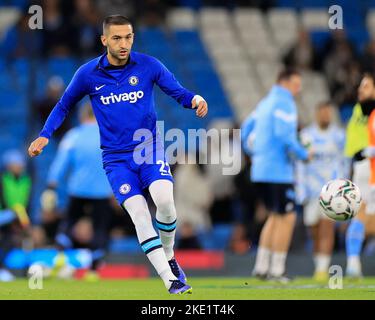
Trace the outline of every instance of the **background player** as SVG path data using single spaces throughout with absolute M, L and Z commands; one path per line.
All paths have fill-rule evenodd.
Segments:
M 29 207 L 32 184 L 31 179 L 26 170 L 26 163 L 24 155 L 19 150 L 8 150 L 2 158 L 5 169 L 0 175 L 0 281 L 10 281 L 15 278 L 3 265 L 4 260 L 9 252 L 15 247 L 21 246 L 22 241 L 21 233 L 30 231 L 30 222 L 27 212 Z
M 293 98 L 301 91 L 301 75 L 294 69 L 285 69 L 279 74 L 276 85 L 274 85 L 269 93 L 257 106 L 255 111 L 245 122 L 242 127 L 242 140 L 247 144 L 248 136 L 252 137 L 251 157 L 252 161 L 251 180 L 256 183 L 257 191 L 269 214 L 261 233 L 255 266 L 253 272 L 256 277 L 265 278 L 282 282 L 290 281 L 285 275 L 285 263 L 295 223 L 296 216 L 294 211 L 295 205 L 293 162 L 291 155 L 306 161 L 309 157 L 308 151 L 297 141 L 297 109 Z
M 313 244 L 315 270 L 314 274 L 314 278 L 319 281 L 326 281 L 328 278 L 328 271 L 334 243 L 334 221 L 326 217 L 319 209 L 318 199 L 322 186 L 329 180 L 346 177 L 344 154 L 345 135 L 343 130 L 333 123 L 334 110 L 332 104 L 325 102 L 317 106 L 315 123 L 301 130 L 300 134 L 301 140 L 304 145 L 309 145 L 314 151 L 314 156 L 310 162 L 306 163 L 299 161 L 297 164 L 297 180 L 296 191 L 298 201 L 304 205 L 304 224 L 310 228 Z
M 81 125 L 67 132 L 60 143 L 58 151 L 49 171 L 47 190 L 42 194 L 41 201 L 43 210 L 52 210 L 56 205 L 58 187 L 66 183 L 69 197 L 69 205 L 60 227 L 59 233 L 56 238 L 56 242 L 60 250 L 75 246 L 75 240 L 73 236 L 73 229 L 80 219 L 86 216 L 91 218 L 93 229 L 93 238 L 89 247 L 92 251 L 93 260 L 90 272 L 85 275 L 88 280 L 96 279 L 96 271 L 103 257 L 107 246 L 110 220 L 113 213 L 111 205 L 112 190 L 102 169 L 101 154 L 99 147 L 100 143 L 99 130 L 90 104 L 85 104 L 80 111 Z M 60 267 L 65 267 L 67 262 L 62 251 L 56 259 L 57 272 Z
M 103 25 L 102 43 L 107 49 L 106 53 L 80 67 L 62 97 L 49 116 L 39 138 L 32 142 L 29 148 L 30 157 L 41 153 L 53 132 L 60 126 L 70 109 L 85 95 L 89 95 L 99 125 L 103 152 L 103 162 L 105 170 L 117 200 L 129 213 L 134 223 L 139 241 L 145 253 L 161 278 L 169 292 L 174 294 L 191 293 L 191 287 L 185 283 L 186 277 L 174 258 L 173 248 L 175 236 L 176 214 L 173 197 L 173 179 L 164 155 L 163 144 L 156 127 L 156 116 L 153 97 L 153 85 L 157 84 L 164 92 L 172 97 L 186 108 L 197 108 L 196 115 L 203 118 L 208 112 L 207 104 L 201 96 L 196 95 L 182 87 L 166 67 L 155 58 L 139 53 L 131 51 L 134 39 L 132 24 L 125 16 L 116 15 L 105 18 Z M 155 233 L 144 193 L 147 187 L 157 208 L 156 216 L 160 237 Z M 140 140 L 135 137 L 139 129 L 143 129 L 142 133 L 149 133 L 141 145 L 145 147 L 145 158 L 139 164 Z
M 347 260 L 346 275 L 350 277 L 357 278 L 362 276 L 362 268 L 360 260 L 360 256 L 366 233 L 375 232 L 375 231 L 366 229 L 375 218 L 375 208 L 368 207 L 367 203 L 370 196 L 370 160 L 366 157 L 362 156 L 361 152 L 369 146 L 370 131 L 368 125 L 368 119 L 375 105 L 375 77 L 371 74 L 365 74 L 362 79 L 358 91 L 358 102 L 354 108 L 353 113 L 347 128 L 347 139 L 345 152 L 348 157 L 354 157 L 356 161 L 353 164 L 353 182 L 360 188 L 363 200 L 360 210 L 356 217 L 351 221 L 346 234 L 346 246 Z

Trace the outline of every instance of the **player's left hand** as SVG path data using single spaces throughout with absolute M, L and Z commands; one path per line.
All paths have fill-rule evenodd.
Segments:
M 201 96 L 195 95 L 192 101 L 192 107 L 193 109 L 197 108 L 196 113 L 197 116 L 202 118 L 206 116 L 208 112 L 208 104 Z

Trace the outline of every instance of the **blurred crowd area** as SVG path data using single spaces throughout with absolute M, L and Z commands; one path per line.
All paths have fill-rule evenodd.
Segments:
M 26 159 L 26 149 L 30 141 L 35 137 L 78 66 L 85 61 L 104 52 L 100 41 L 102 17 L 116 13 L 126 15 L 134 21 L 136 35 L 134 49 L 156 56 L 169 68 L 184 85 L 204 96 L 210 105 L 210 116 L 200 123 L 170 99 L 156 91 L 156 103 L 160 120 L 165 120 L 168 127 L 176 126 L 183 129 L 204 127 L 223 128 L 237 128 L 271 86 L 282 65 L 298 67 L 306 80 L 303 93 L 298 102 L 301 116 L 301 128 L 312 123 L 316 104 L 330 99 L 337 108 L 336 122 L 345 127 L 357 98 L 357 89 L 363 71 L 375 72 L 375 40 L 372 40 L 370 27 L 374 17 L 372 9 L 374 1 L 342 1 L 343 9 L 352 13 L 345 15 L 343 30 L 327 30 L 328 1 L 255 1 L 121 0 L 47 0 L 43 1 L 11 0 L 0 0 L 0 140 L 3 174 L 28 177 L 27 207 L 33 226 L 27 236 L 17 225 L 12 226 L 17 245 L 39 248 L 52 245 L 67 203 L 66 189 L 59 190 L 59 207 L 55 210 L 43 212 L 40 207 L 40 196 L 46 185 L 46 178 L 60 140 L 67 131 L 78 124 L 77 112 L 70 115 L 41 156 L 32 160 Z M 239 254 L 246 254 L 257 245 L 260 231 L 266 217 L 266 211 L 256 202 L 254 186 L 249 182 L 251 160 L 244 154 L 237 154 L 243 160 L 240 174 L 224 176 L 220 165 L 174 165 L 172 169 L 175 179 L 175 198 L 179 221 L 177 249 L 223 249 Z M 113 215 L 110 230 L 112 252 L 127 252 L 140 250 L 131 220 L 113 200 Z M 311 240 L 300 218 L 292 245 L 292 251 L 311 251 Z M 74 231 L 75 239 L 84 245 L 92 239 L 92 225 L 89 216 L 78 221 Z M 30 15 L 26 12 L 30 4 L 40 4 L 43 9 L 43 30 L 31 30 L 28 25 Z M 344 251 L 346 223 L 339 223 L 337 227 L 335 250 Z M 14 157 L 6 156 L 9 150 L 15 155 L 17 150 L 21 153 Z M 219 152 L 219 147 L 214 145 L 212 152 Z M 234 135 L 230 143 L 239 143 Z M 367 248 L 372 248 L 370 240 Z

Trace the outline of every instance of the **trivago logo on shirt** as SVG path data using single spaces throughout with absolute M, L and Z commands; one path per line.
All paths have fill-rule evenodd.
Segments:
M 133 91 L 133 92 L 117 94 L 112 93 L 108 96 L 101 96 L 100 98 L 101 102 L 105 105 L 113 104 L 116 103 L 129 101 L 129 103 L 135 103 L 144 96 L 144 92 L 142 91 Z

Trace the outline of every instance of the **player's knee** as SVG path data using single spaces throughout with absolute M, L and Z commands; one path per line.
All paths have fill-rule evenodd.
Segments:
M 160 197 L 157 199 L 155 199 L 155 204 L 158 211 L 163 212 L 167 212 L 174 209 L 174 203 L 173 198 L 167 197 Z
M 175 219 L 176 215 L 176 211 L 174 203 L 175 202 L 171 199 L 163 199 L 156 204 L 158 216 L 159 215 L 166 217 L 169 217 Z

